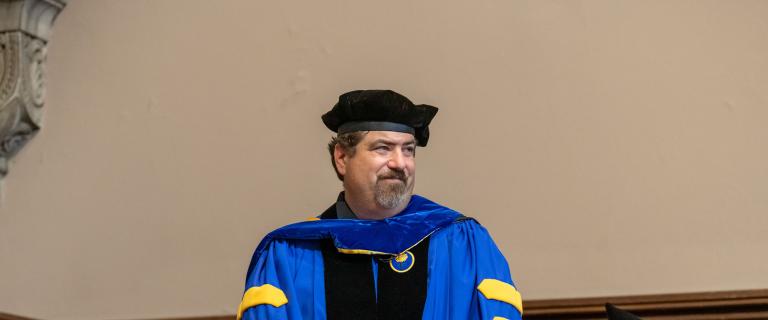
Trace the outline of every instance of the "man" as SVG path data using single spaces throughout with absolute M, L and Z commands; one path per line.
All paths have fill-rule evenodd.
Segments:
M 340 95 L 338 103 L 321 118 L 327 127 L 338 134 L 329 145 L 333 166 L 344 187 L 336 202 L 316 219 L 283 227 L 267 235 L 256 249 L 246 278 L 246 290 L 238 311 L 238 319 L 519 319 L 523 310 L 520 295 L 514 287 L 506 261 L 484 228 L 471 218 L 412 193 L 414 187 L 416 146 L 426 147 L 429 137 L 428 126 L 438 109 L 432 106 L 415 105 L 405 97 L 389 90 L 359 90 Z

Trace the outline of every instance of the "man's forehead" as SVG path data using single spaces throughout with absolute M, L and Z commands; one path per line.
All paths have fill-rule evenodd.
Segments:
M 373 143 L 380 142 L 398 144 L 411 144 L 416 142 L 414 135 L 407 133 L 398 132 L 390 131 L 370 131 L 364 136 L 363 143 Z

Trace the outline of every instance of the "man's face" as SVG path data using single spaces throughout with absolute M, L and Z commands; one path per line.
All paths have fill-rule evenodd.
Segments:
M 353 193 L 358 197 L 375 203 L 376 207 L 387 209 L 391 209 L 408 202 L 413 191 L 415 176 L 415 151 L 416 143 L 413 135 L 406 133 L 387 131 L 369 131 L 356 147 L 356 151 L 353 157 L 344 157 L 344 167 L 341 172 L 344 176 L 344 187 L 347 193 Z

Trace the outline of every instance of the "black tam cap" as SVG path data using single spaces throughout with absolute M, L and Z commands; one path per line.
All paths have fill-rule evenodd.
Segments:
M 418 146 L 426 146 L 429 138 L 429 124 L 439 109 L 429 105 L 415 105 L 406 97 L 390 90 L 356 90 L 341 95 L 337 104 L 328 112 L 322 116 L 323 123 L 331 130 L 340 134 L 358 131 L 393 131 L 413 134 L 417 141 Z

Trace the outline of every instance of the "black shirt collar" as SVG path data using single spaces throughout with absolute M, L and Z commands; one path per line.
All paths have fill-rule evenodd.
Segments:
M 337 219 L 357 219 L 357 217 L 354 213 L 349 207 L 345 200 L 344 193 L 342 190 L 339 195 L 335 204 L 336 208 L 336 213 Z

